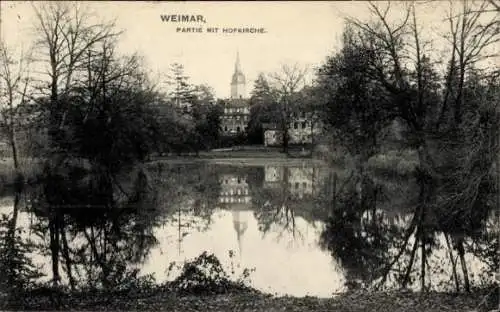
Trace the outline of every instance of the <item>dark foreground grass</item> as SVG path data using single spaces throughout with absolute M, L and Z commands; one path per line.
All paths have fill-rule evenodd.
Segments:
M 300 298 L 292 297 L 275 297 L 254 292 L 235 293 L 214 295 L 181 295 L 170 292 L 157 291 L 146 295 L 122 295 L 106 296 L 100 295 L 76 296 L 70 301 L 60 306 L 57 310 L 72 311 L 209 311 L 271 311 L 307 311 L 356 312 L 368 311 L 375 312 L 411 312 L 453 312 L 490 311 L 494 304 L 483 301 L 484 295 L 478 293 L 457 295 L 442 293 L 430 293 L 422 294 L 418 293 L 402 292 L 351 293 L 328 299 L 309 297 Z M 31 298 L 30 306 L 15 307 L 16 310 L 56 310 L 44 299 Z

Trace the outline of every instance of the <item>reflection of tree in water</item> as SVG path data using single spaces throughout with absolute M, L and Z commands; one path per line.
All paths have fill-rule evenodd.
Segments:
M 71 287 L 99 285 L 106 288 L 118 286 L 127 278 L 135 276 L 137 271 L 129 266 L 144 260 L 152 246 L 157 244 L 152 229 L 157 219 L 158 209 L 156 209 L 157 195 L 144 168 L 140 168 L 128 176 L 129 181 L 120 182 L 107 171 L 89 170 L 68 164 L 63 171 L 45 171 L 42 182 L 33 194 L 33 209 L 38 218 L 35 228 L 38 234 L 45 238 L 49 235 L 49 245 L 45 247 L 51 256 L 53 280 L 57 284 L 61 279 L 60 270 L 63 270 Z
M 216 168 L 206 163 L 193 164 L 171 165 L 161 162 L 158 166 L 158 178 L 155 184 L 159 194 L 158 204 L 165 212 L 164 216 L 169 218 L 166 220 L 179 223 L 179 212 L 185 217 L 184 220 L 180 220 L 185 226 L 196 227 L 200 230 L 206 230 L 212 221 L 213 210 L 216 208 L 220 189 Z M 187 216 L 192 217 L 188 221 Z
M 335 183 L 332 199 L 325 202 L 333 208 L 321 238 L 322 247 L 329 250 L 345 269 L 348 288 L 365 287 L 407 287 L 419 283 L 422 289 L 426 289 L 432 285 L 433 274 L 441 281 L 439 287 L 444 286 L 443 275 L 451 272 L 449 276 L 458 292 L 462 283 L 467 292 L 471 287 L 469 279 L 471 273 L 465 258 L 467 250 L 478 256 L 492 268 L 496 268 L 492 256 L 491 239 L 485 231 L 485 223 L 492 208 L 486 203 L 495 187 L 488 179 L 484 179 L 473 203 L 476 207 L 474 211 L 466 210 L 460 211 L 455 207 L 450 207 L 449 196 L 454 193 L 446 189 L 442 180 L 438 187 L 435 181 L 417 169 L 413 179 L 397 182 L 405 186 L 407 191 L 400 194 L 388 191 L 390 183 L 373 177 L 369 174 L 355 174 L 344 182 Z M 396 208 L 406 212 L 409 217 L 405 222 L 390 222 L 391 205 L 405 205 Z M 438 249 L 445 251 L 437 261 L 430 256 Z M 406 199 L 406 203 L 398 198 Z
M 396 224 L 384 222 L 385 216 L 377 206 L 377 202 L 382 198 L 381 189 L 367 176 L 359 175 L 348 178 L 333 189 L 334 193 L 330 202 L 332 209 L 324 230 L 320 238 L 320 245 L 331 252 L 333 257 L 339 260 L 346 272 L 347 288 L 354 288 L 358 286 L 367 286 L 372 281 L 380 277 L 382 269 L 390 259 L 389 250 L 394 241 L 400 238 L 401 232 Z M 337 185 L 336 178 L 333 185 Z
M 265 168 L 259 168 L 258 173 L 254 174 L 255 180 L 250 182 L 250 186 L 253 204 L 256 208 L 254 214 L 258 222 L 259 229 L 264 235 L 270 231 L 277 232 L 279 240 L 285 233 L 291 233 L 294 239 L 304 239 L 304 233 L 301 233 L 297 227 L 296 221 L 298 217 L 302 218 L 314 226 L 314 221 L 324 219 L 324 209 L 316 205 L 315 196 L 318 195 L 314 192 L 322 182 L 318 173 L 319 169 L 313 166 L 303 166 L 299 167 L 285 166 L 269 166 Z

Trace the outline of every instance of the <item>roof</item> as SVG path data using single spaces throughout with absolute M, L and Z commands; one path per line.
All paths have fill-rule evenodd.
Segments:
M 228 99 L 224 100 L 224 106 L 229 107 L 250 107 L 250 103 L 249 99 L 233 98 L 235 99 Z

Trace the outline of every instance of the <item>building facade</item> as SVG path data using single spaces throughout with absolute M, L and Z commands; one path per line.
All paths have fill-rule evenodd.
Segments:
M 249 101 L 245 99 L 231 99 L 224 101 L 224 111 L 222 117 L 221 124 L 224 135 L 237 135 L 246 131 L 250 116 Z
M 296 145 L 313 144 L 315 139 L 322 131 L 322 124 L 310 115 L 310 114 L 303 112 L 292 113 L 290 117 L 290 121 L 288 125 L 288 143 L 291 145 Z M 282 144 L 283 140 L 283 132 L 277 124 L 263 124 L 264 132 L 264 146 L 277 146 Z

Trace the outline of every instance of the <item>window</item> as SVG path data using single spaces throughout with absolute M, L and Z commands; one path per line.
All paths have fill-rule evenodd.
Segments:
M 294 129 L 298 129 L 298 124 L 296 121 L 294 124 Z
M 305 129 L 306 127 L 306 122 L 302 122 L 302 129 Z
M 302 186 L 304 189 L 307 187 L 307 183 L 305 182 L 304 183 L 303 181 Z
M 306 117 L 305 114 L 306 116 L 305 112 L 302 112 L 301 114 L 301 118 L 305 118 Z
M 228 131 L 228 127 L 226 125 L 224 128 L 225 133 L 226 132 Z M 226 183 L 227 183 L 227 182 L 226 181 Z
M 240 132 L 240 127 L 238 125 L 237 129 L 237 132 Z
M 298 189 L 299 187 L 299 182 L 296 182 L 295 185 L 295 189 Z

